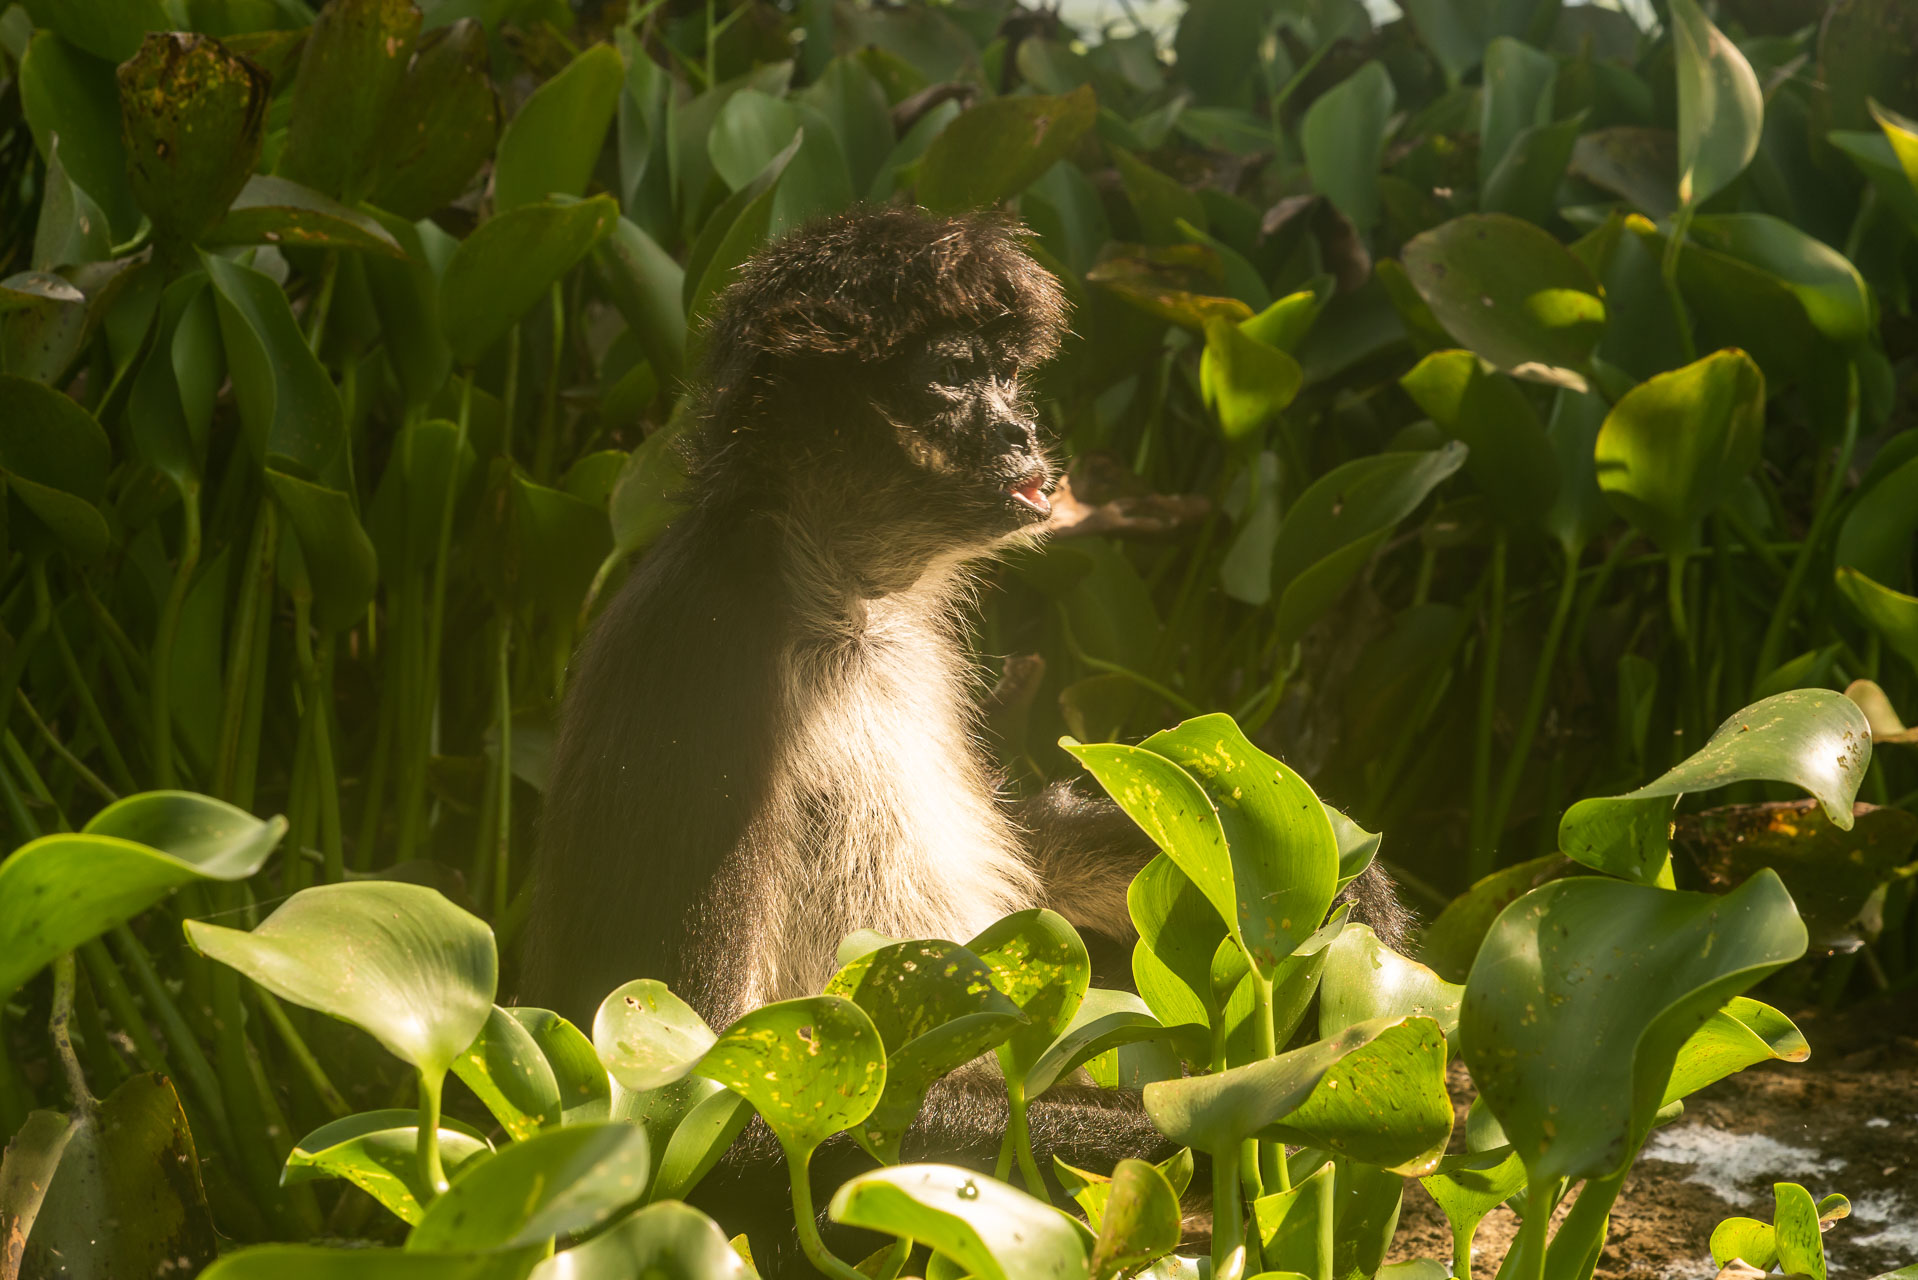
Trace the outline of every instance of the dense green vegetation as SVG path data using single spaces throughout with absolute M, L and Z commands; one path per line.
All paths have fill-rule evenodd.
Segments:
M 1806 1056 L 1786 1008 L 1918 986 L 1918 762 L 1918 583 L 1918 358 L 1918 13 L 1902 0 L 1671 0 L 1649 33 L 1614 11 L 1535 0 L 1407 0 L 1408 18 L 1376 29 L 1358 0 L 1200 0 L 1166 37 L 1071 30 L 1007 3 L 613 5 L 581 24 L 559 0 L 240 0 L 37 0 L 0 11 L 0 474 L 0 729 L 0 1134 L 0 1275 L 146 1276 L 217 1263 L 215 1276 L 733 1276 L 747 1266 L 706 1218 L 677 1204 L 756 1110 L 798 1168 L 842 1130 L 884 1164 L 935 1078 L 994 1050 L 1015 1106 L 996 1178 L 937 1166 L 882 1167 L 815 1208 L 934 1250 L 885 1249 L 863 1272 L 978 1277 L 1379 1273 L 1407 1177 L 1420 1177 L 1455 1226 L 1460 1276 L 1477 1222 L 1503 1201 L 1525 1212 L 1511 1275 L 1585 1280 L 1632 1156 L 1689 1093 L 1756 1062 Z M 656 982 L 621 987 L 588 1029 L 506 998 L 549 739 L 571 647 L 608 591 L 671 519 L 684 386 L 712 297 L 757 245 L 816 212 L 886 200 L 1014 210 L 1074 301 L 1074 339 L 1045 377 L 1043 409 L 1074 469 L 1056 539 L 995 573 L 977 642 L 1006 672 L 990 705 L 993 740 L 1021 785 L 1082 770 L 1158 837 L 1164 853 L 1133 885 L 1136 993 L 1090 989 L 1084 945 L 1058 916 L 1028 911 L 971 940 L 848 939 L 829 992 L 710 1029 Z M 1020 1108 L 1075 1070 L 1140 1087 L 1161 1130 L 1211 1160 L 1212 1258 L 1174 1257 L 1192 1160 L 1051 1172 L 1087 1221 L 1049 1209 Z M 1844 1199 L 1781 1183 L 1775 1222 L 1727 1221 L 1713 1251 L 1823 1278 L 1817 1227 Z M 1330 909 L 1337 887 L 1379 856 L 1402 875 L 1430 922 L 1412 959 Z M 1456 1057 L 1480 1092 L 1460 1141 L 1443 1085 Z

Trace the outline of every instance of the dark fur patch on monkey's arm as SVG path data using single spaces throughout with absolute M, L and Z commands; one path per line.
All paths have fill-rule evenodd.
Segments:
M 1134 937 L 1125 895 L 1132 880 L 1159 850 L 1115 803 L 1102 797 L 1087 796 L 1066 782 L 1057 782 L 1015 806 L 1015 817 L 1028 836 L 1027 849 L 1045 884 L 1046 906 L 1066 917 L 1077 928 L 1124 940 Z

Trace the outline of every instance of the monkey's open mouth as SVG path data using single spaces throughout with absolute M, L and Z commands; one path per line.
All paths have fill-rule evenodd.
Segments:
M 1014 501 L 1041 516 L 1049 516 L 1052 509 L 1050 501 L 1044 490 L 1045 479 L 1042 474 L 1016 484 L 1008 490 L 1008 495 Z

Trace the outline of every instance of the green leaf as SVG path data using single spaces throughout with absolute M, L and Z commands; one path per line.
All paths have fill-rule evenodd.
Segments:
M 871 1114 L 882 1095 L 886 1076 L 885 1048 L 870 1018 L 852 1001 L 834 995 L 775 1002 L 750 1012 L 726 1029 L 693 1069 L 749 1100 L 788 1152 L 797 1157 L 809 1153 L 830 1136 L 859 1124 Z
M 1468 978 L 1460 1025 L 1461 1050 L 1486 1103 L 1522 1157 L 1535 1185 L 1548 1179 L 1609 1175 L 1630 1161 L 1649 1132 L 1680 1048 L 1727 1000 L 1805 952 L 1806 933 L 1780 880 L 1767 870 L 1722 898 L 1597 878 L 1574 878 L 1546 884 L 1505 909 L 1487 936 Z
M 1220 1009 L 1209 982 L 1210 961 L 1227 934 L 1226 922 L 1196 886 L 1163 851 L 1136 876 L 1127 891 L 1129 914 L 1141 936 L 1133 951 L 1132 971 L 1137 989 L 1155 1016 L 1168 1028 L 1193 1023 L 1203 1030 L 1217 1019 Z
M 1224 272 L 1218 254 L 1206 245 L 1183 244 L 1166 246 L 1108 246 L 1100 260 L 1085 273 L 1086 282 L 1096 284 L 1150 315 L 1195 330 L 1202 330 L 1209 318 L 1222 317 L 1236 324 L 1254 318 L 1250 306 L 1235 297 L 1224 296 Z
M 1849 347 L 1866 341 L 1873 328 L 1874 309 L 1863 278 L 1848 259 L 1819 240 L 1779 218 L 1761 212 L 1703 215 L 1693 220 L 1692 232 L 1701 242 L 1778 279 L 1798 298 L 1813 326 L 1831 342 Z
M 689 250 L 682 285 L 688 326 L 696 340 L 704 340 L 704 321 L 717 295 L 734 280 L 736 271 L 764 242 L 771 228 L 775 199 L 784 176 L 805 141 L 803 130 L 748 183 L 719 206 Z
M 1535 127 L 1548 124 L 1552 120 L 1554 82 L 1558 74 L 1558 63 L 1551 55 L 1508 36 L 1498 36 L 1485 47 L 1483 58 L 1484 69 L 1479 128 L 1478 174 L 1481 190 L 1487 186 L 1522 134 Z
M 203 35 L 174 33 L 148 36 L 134 55 L 117 72 L 131 193 L 161 239 L 190 244 L 219 219 L 245 185 L 259 157 L 270 85 L 258 67 Z
M 899 1162 L 900 1144 L 934 1082 L 997 1046 L 1023 1018 L 1018 1007 L 995 987 L 991 968 L 965 948 L 944 940 L 914 940 L 882 946 L 851 961 L 828 981 L 824 993 L 849 998 L 870 1016 L 887 1052 L 887 1074 L 881 1100 L 853 1136 L 883 1164 Z M 1036 1093 L 1051 1082 L 1031 1085 Z
M 1906 744 L 1918 742 L 1918 729 L 1907 728 L 1881 687 L 1869 680 L 1854 680 L 1844 691 L 1846 697 L 1856 703 L 1865 714 L 1870 727 L 1874 747 L 1886 744 Z
M 410 0 L 332 0 L 316 18 L 302 50 L 291 91 L 286 142 L 276 169 L 291 180 L 352 203 L 364 197 L 372 185 L 373 164 L 392 122 L 391 113 L 422 24 L 421 10 Z
M 286 296 L 274 279 L 257 270 L 220 256 L 201 253 L 201 261 L 214 287 L 222 338 L 236 402 L 249 447 L 257 461 L 313 479 L 326 475 L 344 446 L 344 416 L 340 398 L 328 374 L 308 346 L 295 321 Z
M 258 244 L 305 246 L 378 254 L 394 258 L 405 257 L 405 251 L 378 219 L 282 177 L 258 174 L 250 178 L 224 215 L 201 238 L 207 246 Z
M 438 523 L 450 485 L 467 492 L 475 461 L 470 443 L 461 446 L 457 424 L 441 419 L 431 419 L 402 430 L 368 513 L 368 528 L 390 580 L 401 581 L 428 568 L 437 554 Z
M 0 1153 L 0 1226 L 9 1242 L 28 1238 L 66 1148 L 76 1132 L 75 1118 L 67 1113 L 38 1110 L 30 1111 Z
M 584 1244 L 568 1249 L 536 1267 L 528 1280 L 629 1280 L 636 1275 L 654 1280 L 755 1280 L 756 1274 L 713 1221 L 698 1210 L 679 1202 L 649 1205 Z
M 1320 275 L 1307 282 L 1307 287 L 1279 299 L 1251 318 L 1239 323 L 1241 332 L 1263 344 L 1294 354 L 1333 295 L 1334 281 L 1330 275 Z
M 1327 957 L 1320 985 L 1319 1036 L 1325 1040 L 1352 1025 L 1380 1017 L 1426 1016 L 1435 1020 L 1448 1039 L 1455 1034 L 1464 987 L 1443 980 L 1430 969 L 1402 955 L 1379 940 L 1369 925 L 1349 924 L 1327 948 Z
M 1605 310 L 1596 281 L 1583 263 L 1541 227 L 1495 212 L 1458 218 L 1417 236 L 1405 245 L 1402 262 L 1411 281 L 1447 332 L 1497 368 L 1520 378 L 1585 390 L 1592 351 L 1605 329 Z
M 1082 85 L 1067 96 L 1007 96 L 988 99 L 957 117 L 933 139 L 920 161 L 915 192 L 918 203 L 937 212 L 954 212 L 993 204 L 1025 188 L 1070 151 L 1097 119 L 1097 104 L 1091 85 Z
M 440 286 L 440 319 L 456 356 L 465 364 L 475 363 L 533 305 L 546 297 L 551 286 L 583 258 L 612 227 L 619 211 L 611 197 L 601 196 L 575 203 L 542 202 L 523 205 L 487 220 L 459 245 L 447 265 Z
M 185 924 L 188 939 L 198 952 L 238 970 L 278 997 L 356 1025 L 426 1076 L 442 1075 L 478 1035 L 492 1011 L 497 979 L 497 958 L 493 936 L 486 924 L 424 886 L 395 882 L 364 881 L 308 887 L 285 901 L 251 933 L 190 919 Z
M 31 0 L 24 6 L 36 26 L 51 28 L 66 40 L 98 58 L 117 64 L 133 57 L 141 46 L 143 33 L 165 31 L 177 25 L 160 0 Z
M 1832 555 L 1837 566 L 1852 568 L 1879 583 L 1906 582 L 1914 546 L 1918 544 L 1918 458 L 1911 458 L 1873 480 L 1868 480 L 1841 524 Z
M 405 1243 L 408 1252 L 453 1252 L 472 1249 L 514 1249 L 538 1245 L 553 1237 L 592 1230 L 637 1201 L 645 1190 L 648 1170 L 648 1147 L 644 1130 L 622 1122 L 573 1125 L 534 1136 L 473 1164 L 452 1179 L 450 1188 L 430 1202 Z
M 528 1033 L 551 1069 L 558 1087 L 562 1122 L 572 1122 L 582 1114 L 582 1109 L 602 1107 L 609 1102 L 611 1082 L 590 1041 L 573 1023 L 553 1011 L 527 1006 L 516 1006 L 505 1011 Z
M 575 196 L 583 195 L 612 120 L 626 72 L 618 51 L 608 43 L 593 44 L 536 89 L 501 133 L 494 163 L 494 199 L 496 211 L 503 212 L 556 195 Z
M 1446 1156 L 1435 1172 L 1420 1178 L 1420 1182 L 1445 1214 L 1456 1238 L 1470 1239 L 1480 1221 L 1525 1186 L 1527 1176 L 1524 1164 L 1512 1146 L 1502 1145 L 1489 1151 L 1460 1153 Z
M 1647 884 L 1656 879 L 1664 861 L 1669 814 L 1677 796 L 1753 780 L 1791 783 L 1813 794 L 1835 827 L 1851 830 L 1854 797 L 1868 767 L 1871 747 L 1869 723 L 1854 703 L 1829 689 L 1797 689 L 1778 694 L 1747 707 L 1724 721 L 1699 751 L 1645 786 L 1621 796 L 1588 798 L 1569 807 L 1559 825 L 1560 846 L 1565 854 L 1597 869 Z
M 92 415 L 73 400 L 51 387 L 11 374 L 0 374 L 0 470 L 12 495 L 45 524 L 71 553 L 89 560 L 106 551 L 110 534 L 97 504 L 103 500 L 111 457 L 106 435 Z
M 552 1069 L 529 1031 L 505 1009 L 494 1006 L 477 1036 L 452 1063 L 452 1070 L 474 1093 L 514 1141 L 522 1141 L 560 1122 L 562 1110 L 559 1086 Z
M 598 1008 L 593 1027 L 593 1045 L 607 1072 L 623 1087 L 638 1093 L 656 1089 L 681 1079 L 692 1071 L 717 1038 L 700 1015 L 657 980 L 641 979 L 626 983 L 609 994 Z
M 1201 387 L 1207 405 L 1216 415 L 1229 448 L 1240 449 L 1257 445 L 1265 430 L 1298 393 L 1304 378 L 1296 360 L 1288 353 L 1243 333 L 1241 327 L 1215 315 L 1205 322 L 1206 343 L 1201 362 Z
M 361 1189 L 409 1225 L 418 1222 L 431 1192 L 419 1175 L 417 1110 L 383 1110 L 350 1115 L 317 1128 L 299 1141 L 288 1156 L 281 1184 L 289 1185 L 341 1177 Z M 478 1133 L 456 1121 L 445 1120 L 439 1134 L 441 1158 L 449 1175 L 468 1161 L 491 1152 L 491 1145 Z
M 1004 1183 L 966 1169 L 946 1165 L 924 1164 L 874 1170 L 844 1183 L 833 1196 L 828 1212 L 832 1221 L 909 1238 L 928 1246 L 979 1280 L 1082 1280 L 1089 1274 L 1086 1250 L 1076 1223 L 1052 1207 Z
M 104 213 L 109 244 L 132 236 L 140 215 L 132 196 L 122 138 L 118 87 L 113 65 L 82 51 L 51 31 L 37 32 L 17 68 L 21 105 L 41 157 L 52 165 L 57 136 L 59 161 L 67 177 Z M 51 266 L 36 253 L 35 267 Z
M 503 457 L 495 461 L 484 529 L 489 562 L 482 576 L 502 607 L 517 610 L 525 618 L 566 617 L 576 615 L 596 572 L 614 546 L 607 511 L 568 492 L 538 484 Z
M 500 131 L 500 103 L 490 80 L 485 31 L 478 19 L 468 17 L 424 33 L 417 42 L 412 62 L 393 97 L 390 114 L 376 157 L 370 198 L 375 205 L 408 220 L 419 220 L 457 198 L 492 152 Z
M 1421 935 L 1420 958 L 1436 972 L 1463 981 L 1487 931 L 1504 908 L 1534 888 L 1574 866 L 1568 859 L 1556 853 L 1495 871 L 1452 900 Z
M 1615 509 L 1671 556 L 1696 548 L 1701 520 L 1727 500 L 1758 460 L 1764 427 L 1765 376 L 1743 351 L 1726 350 L 1649 380 L 1632 389 L 1613 406 L 1600 431 L 1595 448 L 1598 484 Z
M 265 473 L 268 489 L 288 519 L 291 532 L 297 540 L 314 596 L 314 622 L 325 631 L 340 631 L 364 619 L 379 579 L 376 553 L 347 493 L 268 468 Z
M 1861 618 L 1896 653 L 1918 669 L 1918 598 L 1891 589 L 1848 567 L 1839 567 L 1835 576 L 1838 588 Z
M 1715 1265 L 1722 1269 L 1735 1258 L 1763 1271 L 1769 1271 L 1776 1265 L 1778 1256 L 1776 1232 L 1772 1224 L 1745 1217 L 1732 1217 L 1722 1221 L 1714 1228 L 1710 1240 L 1710 1249 Z
M 1089 1263 L 1093 1280 L 1105 1280 L 1173 1251 L 1180 1244 L 1182 1215 L 1178 1194 L 1161 1171 L 1143 1160 L 1125 1159 L 1115 1167 L 1106 1206 Z
M 1661 1107 L 1683 1099 L 1715 1082 L 1765 1060 L 1804 1061 L 1810 1056 L 1810 1047 L 1796 1025 L 1776 1008 L 1740 995 L 1721 1008 L 1681 1046 L 1661 1102 Z
M 1698 205 L 1729 185 L 1745 170 L 1758 149 L 1763 123 L 1763 98 L 1754 72 L 1739 49 L 1705 17 L 1696 0 L 1671 0 L 1674 55 L 1676 63 L 1679 154 L 1678 198 L 1681 205 Z
M 1818 1208 L 1807 1190 L 1797 1183 L 1774 1183 L 1775 1212 L 1774 1219 L 1778 1257 L 1777 1263 L 1786 1275 L 1803 1275 L 1815 1280 L 1826 1280 L 1827 1271 Z
M 1300 142 L 1313 184 L 1359 231 L 1369 231 L 1379 220 L 1381 208 L 1377 177 L 1388 125 L 1396 98 L 1391 78 L 1381 63 L 1373 59 L 1313 101 L 1300 126 Z
M 685 1198 L 718 1161 L 752 1117 L 753 1109 L 748 1099 L 701 1077 L 690 1077 L 683 1083 L 709 1087 L 714 1090 L 691 1106 L 674 1127 L 658 1165 L 649 1197 L 655 1201 Z
M 611 301 L 628 323 L 657 375 L 665 380 L 677 376 L 683 364 L 687 324 L 680 304 L 685 290 L 684 269 L 644 231 L 624 218 L 618 219 L 594 251 L 594 259 Z
M 1463 465 L 1503 521 L 1516 527 L 1540 520 L 1557 497 L 1560 479 L 1558 459 L 1530 401 L 1511 380 L 1489 369 L 1471 351 L 1436 351 L 1400 378 L 1400 383 L 1421 409 L 1452 437 L 1461 440 L 1470 448 Z
M 7 1254 L 20 1260 L 18 1275 L 107 1277 L 163 1275 L 176 1268 L 189 1273 L 214 1259 L 218 1242 L 199 1178 L 199 1159 L 188 1123 L 171 1083 L 162 1075 L 141 1073 L 125 1081 L 94 1110 L 85 1108 L 69 1129 L 53 1176 L 22 1248 L 10 1222 Z
M 128 797 L 102 809 L 80 832 L 43 837 L 19 847 L 0 864 L 0 996 L 8 996 L 47 962 L 134 916 L 182 885 L 205 880 L 238 881 L 256 872 L 287 830 L 283 818 L 262 821 L 221 801 L 191 793 L 159 791 Z
M 270 1245 L 243 1249 L 223 1256 L 200 1275 L 202 1280 L 525 1280 L 529 1259 L 520 1253 L 492 1251 L 424 1254 L 392 1249 L 311 1245 Z
M 1095 1057 L 1116 1046 L 1165 1037 L 1165 1028 L 1153 1017 L 1143 1000 L 1132 992 L 1102 988 L 1089 988 L 1071 1022 L 1038 1060 L 1026 1078 L 1025 1085 L 1031 1096 L 1039 1095 Z
M 1309 1175 L 1296 1181 L 1288 1190 L 1263 1195 L 1252 1203 L 1252 1221 L 1256 1228 L 1266 1274 L 1299 1276 L 1311 1280 L 1332 1280 L 1334 1266 L 1335 1208 L 1335 1165 L 1327 1160 Z
M 995 1049 L 1006 1077 L 1023 1082 L 1031 1075 L 1055 1040 L 1069 1027 L 1089 988 L 1091 963 L 1082 939 L 1064 918 L 1046 909 L 1033 909 L 1006 916 L 969 941 L 966 948 L 991 971 L 993 983 L 1026 1018 L 1024 1025 L 1018 1026 Z
M 1384 1018 L 1349 1027 L 1334 1037 L 1220 1073 L 1151 1084 L 1144 1089 L 1145 1108 L 1159 1129 L 1174 1141 L 1214 1153 L 1231 1150 L 1244 1139 L 1262 1133 L 1287 1141 L 1351 1151 L 1356 1158 L 1419 1174 L 1436 1165 L 1452 1127 L 1452 1112 L 1444 1091 L 1445 1040 L 1431 1018 Z
M 1234 932 L 1254 968 L 1267 977 L 1317 929 L 1330 906 L 1339 872 L 1339 847 L 1326 810 L 1307 782 L 1288 766 L 1255 747 L 1228 715 L 1217 714 L 1192 719 L 1147 738 L 1140 747 L 1173 761 L 1195 780 L 1216 812 L 1230 858 Z
M 685 507 L 679 496 L 686 477 L 687 466 L 684 445 L 694 420 L 690 415 L 676 415 L 672 421 L 646 438 L 627 458 L 611 494 L 608 511 L 617 554 L 630 555 L 648 547 Z
M 1913 188 L 1918 190 L 1918 123 L 1874 103 L 1869 103 L 1871 115 L 1879 126 L 1899 165 Z

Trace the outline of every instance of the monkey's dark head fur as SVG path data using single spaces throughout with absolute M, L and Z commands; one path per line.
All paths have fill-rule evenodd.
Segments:
M 981 547 L 1044 519 L 1055 472 L 1021 392 L 1021 378 L 1055 354 L 1065 327 L 1065 301 L 1057 281 L 1020 248 L 1017 225 L 990 215 L 939 217 L 900 207 L 852 211 L 806 225 L 758 254 L 721 298 L 707 336 L 702 421 L 691 446 L 696 496 L 739 495 L 763 510 L 826 501 L 843 512 L 846 529 L 884 530 L 890 556 L 919 561 Z M 817 529 L 821 512 L 811 509 L 806 523 Z

